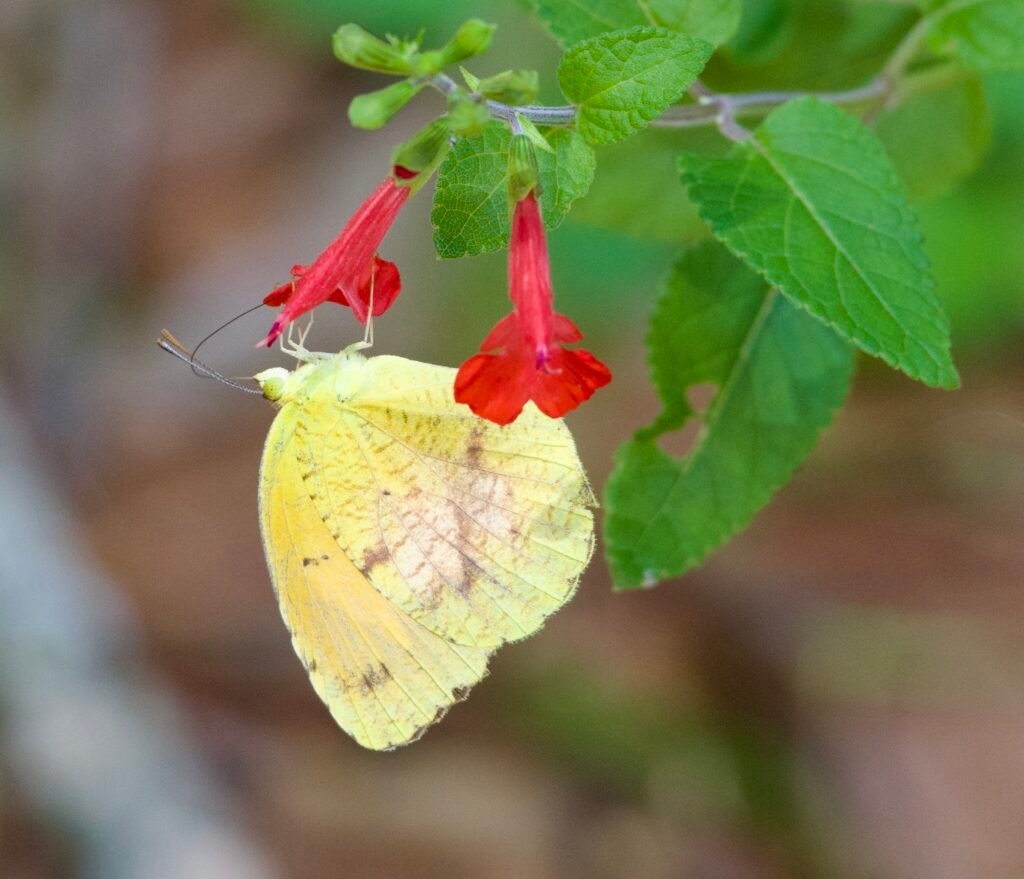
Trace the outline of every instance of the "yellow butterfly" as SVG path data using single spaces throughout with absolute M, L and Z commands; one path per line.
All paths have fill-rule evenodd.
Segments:
M 265 396 L 280 407 L 267 438 L 259 479 L 261 530 L 270 572 L 285 623 L 315 689 L 341 727 L 367 748 L 389 749 L 415 740 L 485 675 L 489 655 L 502 644 L 530 636 L 571 597 L 593 551 L 593 497 L 568 428 L 529 405 L 516 422 L 503 428 L 477 417 L 453 399 L 454 370 L 391 356 L 364 357 L 355 345 L 335 356 L 294 351 L 305 362 L 293 371 L 275 367 L 256 376 Z

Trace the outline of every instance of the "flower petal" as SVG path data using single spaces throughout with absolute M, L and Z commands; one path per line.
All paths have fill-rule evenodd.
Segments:
M 591 397 L 595 390 L 608 384 L 611 380 L 610 370 L 594 356 L 585 350 L 568 350 L 557 348 L 550 355 L 546 369 L 536 370 L 530 396 L 533 401 L 543 413 L 553 418 L 561 417 Z
M 572 320 L 560 313 L 554 313 L 553 330 L 555 341 L 563 343 L 573 343 L 582 340 L 583 334 Z
M 496 324 L 480 345 L 480 352 L 492 351 L 514 345 L 518 340 L 520 333 L 516 316 L 514 312 L 507 315 Z
M 272 290 L 262 301 L 263 304 L 272 307 L 277 307 L 286 303 L 294 291 L 294 282 L 290 281 Z
M 331 301 L 340 302 L 351 306 L 356 317 L 363 325 L 367 321 L 372 291 L 373 317 L 381 316 L 391 305 L 401 290 L 400 274 L 396 264 L 382 259 L 378 256 L 374 256 L 371 270 L 361 281 L 353 296 L 346 298 L 344 293 L 339 289 L 336 293 L 341 293 L 341 299 L 330 297 Z
M 529 362 L 507 353 L 499 354 L 479 354 L 472 357 L 460 367 L 455 380 L 455 401 L 468 405 L 475 414 L 500 425 L 511 423 L 518 417 L 529 398 L 529 389 L 531 368 Z

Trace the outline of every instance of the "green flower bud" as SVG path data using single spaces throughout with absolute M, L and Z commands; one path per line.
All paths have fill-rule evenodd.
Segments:
M 474 90 L 486 98 L 514 105 L 529 104 L 536 100 L 539 90 L 539 78 L 536 71 L 528 70 L 517 71 L 509 70 L 480 80 Z
M 492 36 L 496 26 L 477 19 L 472 19 L 463 23 L 452 38 L 440 51 L 443 66 L 457 63 L 486 51 L 490 44 Z
M 335 56 L 342 62 L 354 67 L 375 72 L 407 76 L 413 72 L 411 60 L 415 50 L 415 45 L 395 42 L 387 42 L 371 34 L 356 24 L 346 24 L 337 30 L 333 37 L 333 48 Z
M 414 73 L 418 76 L 427 77 L 432 76 L 440 72 L 445 67 L 442 52 L 435 50 L 417 53 L 411 61 Z
M 534 148 L 529 138 L 524 135 L 518 134 L 512 136 L 509 150 L 508 179 L 509 196 L 513 202 L 517 202 L 524 198 L 530 191 L 537 187 L 539 180 L 539 172 Z
M 454 91 L 449 98 L 448 118 L 450 131 L 457 136 L 466 137 L 475 137 L 481 134 L 484 128 L 491 120 L 491 115 L 487 107 L 473 100 L 463 93 Z
M 408 141 L 395 149 L 392 154 L 392 165 L 401 171 L 396 171 L 396 182 L 400 185 L 410 186 L 414 193 L 422 187 L 446 155 L 451 143 L 451 135 L 447 117 L 440 117 L 423 128 Z
M 366 129 L 378 129 L 382 127 L 423 88 L 423 84 L 418 84 L 410 80 L 402 80 L 386 88 L 358 96 L 351 101 L 348 111 L 349 120 L 354 127 Z

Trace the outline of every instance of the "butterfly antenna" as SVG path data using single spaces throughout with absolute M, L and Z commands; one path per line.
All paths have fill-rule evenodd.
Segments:
M 253 312 L 263 307 L 263 303 L 261 302 L 233 317 L 206 335 L 195 347 L 189 356 L 189 362 L 193 372 L 197 375 L 203 375 L 203 372 L 196 367 L 197 361 L 196 356 L 203 345 L 213 337 L 235 322 Z M 210 375 L 207 371 L 206 375 Z
M 231 387 L 249 394 L 262 395 L 262 390 L 244 385 L 218 372 L 196 358 L 194 352 L 187 349 L 168 331 L 164 329 L 157 341 L 158 347 L 190 366 L 197 375 L 201 375 L 215 379 Z

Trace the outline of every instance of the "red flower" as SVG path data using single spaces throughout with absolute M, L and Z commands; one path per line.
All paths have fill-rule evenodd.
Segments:
M 582 334 L 570 319 L 553 311 L 553 298 L 545 234 L 539 205 L 532 191 L 516 204 L 513 217 L 509 257 L 510 296 L 515 310 L 498 323 L 480 346 L 481 353 L 472 357 L 459 369 L 455 382 L 455 398 L 480 416 L 499 424 L 508 424 L 516 419 L 527 401 L 532 400 L 541 411 L 553 418 L 561 417 L 591 396 L 596 389 L 610 383 L 611 375 L 607 367 L 586 350 L 567 350 L 561 345 L 581 340 Z
M 264 298 L 264 304 L 271 306 L 285 305 L 263 343 L 269 348 L 290 322 L 328 300 L 351 307 L 358 320 L 365 324 L 369 316 L 371 292 L 373 300 L 373 316 L 379 316 L 390 306 L 400 291 L 400 275 L 396 265 L 377 256 L 376 251 L 411 192 L 410 188 L 396 182 L 395 177 L 406 178 L 411 174 L 396 166 L 394 176 L 389 175 L 360 206 L 335 240 L 308 266 L 295 265 L 292 269 L 293 281 L 278 287 Z

